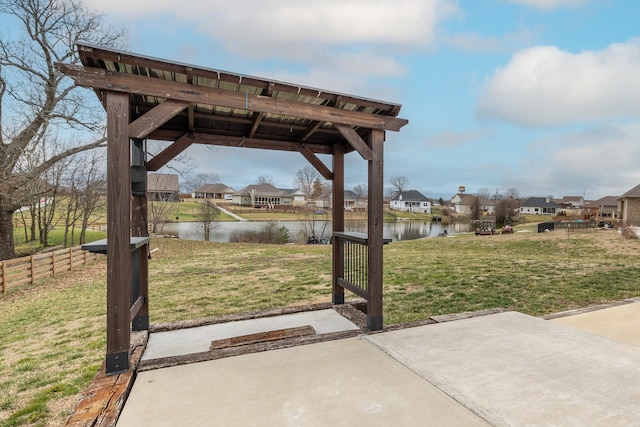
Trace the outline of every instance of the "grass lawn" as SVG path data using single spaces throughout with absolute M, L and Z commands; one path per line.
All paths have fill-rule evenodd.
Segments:
M 559 231 L 539 234 L 528 232 L 489 236 L 466 235 L 392 243 L 385 246 L 384 297 L 385 323 L 389 324 L 426 318 L 432 315 L 501 307 L 535 315 L 540 315 L 640 295 L 640 271 L 637 258 L 640 241 L 624 239 L 615 231 L 595 231 L 569 235 Z M 0 388 L 0 426 L 59 425 L 76 404 L 79 394 L 97 372 L 105 354 L 105 264 L 104 260 L 28 287 L 15 288 L 0 297 Z M 151 247 L 159 249 L 150 262 L 150 307 L 152 324 L 330 300 L 331 249 L 330 245 L 271 245 L 220 243 L 152 238 Z

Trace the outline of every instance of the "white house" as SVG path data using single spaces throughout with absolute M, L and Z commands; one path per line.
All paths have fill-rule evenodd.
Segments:
M 520 214 L 551 215 L 555 215 L 559 212 L 560 206 L 549 198 L 541 197 L 531 197 L 521 204 L 520 209 Z
M 410 191 L 396 192 L 390 202 L 390 209 L 398 211 L 410 212 L 431 213 L 431 200 L 426 197 L 416 190 L 408 190 Z

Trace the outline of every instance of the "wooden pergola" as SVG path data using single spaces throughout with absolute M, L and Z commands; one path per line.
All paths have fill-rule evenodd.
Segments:
M 299 152 L 326 179 L 332 182 L 333 265 L 332 298 L 334 304 L 343 304 L 345 288 L 367 300 L 367 326 L 371 331 L 383 328 L 382 299 L 383 261 L 383 148 L 386 130 L 398 131 L 409 121 L 397 117 L 400 105 L 291 84 L 167 61 L 86 44 L 78 44 L 78 51 L 83 65 L 55 64 L 60 71 L 73 79 L 76 85 L 94 89 L 107 113 L 107 240 L 92 247 L 94 251 L 107 252 L 107 335 L 106 370 L 110 375 L 130 369 L 130 331 L 149 329 L 148 277 L 148 245 L 146 179 L 147 171 L 156 171 L 193 144 L 201 144 Z M 344 156 L 354 150 L 368 163 L 368 233 L 345 233 L 344 228 Z M 152 158 L 147 158 L 147 140 L 169 141 L 173 142 Z M 331 155 L 331 168 L 324 164 L 317 154 Z

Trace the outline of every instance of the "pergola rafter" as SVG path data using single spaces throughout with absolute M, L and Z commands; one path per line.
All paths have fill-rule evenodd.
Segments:
M 82 65 L 56 64 L 57 68 L 75 81 L 76 85 L 93 88 L 107 112 L 108 196 L 107 241 L 98 250 L 107 252 L 107 374 L 129 370 L 130 330 L 148 329 L 148 275 L 146 251 L 148 247 L 146 184 L 146 172 L 159 169 L 193 144 L 202 144 L 298 152 L 326 179 L 332 181 L 333 264 L 332 299 L 335 304 L 344 304 L 344 290 L 348 289 L 367 300 L 367 327 L 372 330 L 383 328 L 382 304 L 383 218 L 383 146 L 386 130 L 399 131 L 408 121 L 397 117 L 401 105 L 281 82 L 177 63 L 89 45 L 78 45 Z M 368 228 L 366 234 L 344 233 L 344 156 L 355 150 L 368 164 Z M 147 139 L 173 142 L 150 160 L 145 151 Z M 330 168 L 319 158 L 320 154 L 332 156 Z

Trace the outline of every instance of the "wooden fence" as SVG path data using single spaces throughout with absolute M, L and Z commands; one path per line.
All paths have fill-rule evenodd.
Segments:
M 90 261 L 96 260 L 101 255 L 97 254 L 93 254 L 82 250 L 80 245 L 75 247 L 18 258 L 4 261 L 0 261 L 1 292 L 4 293 L 10 288 L 25 284 L 33 284 L 39 279 L 56 275 L 61 272 L 68 271 L 78 267 Z

